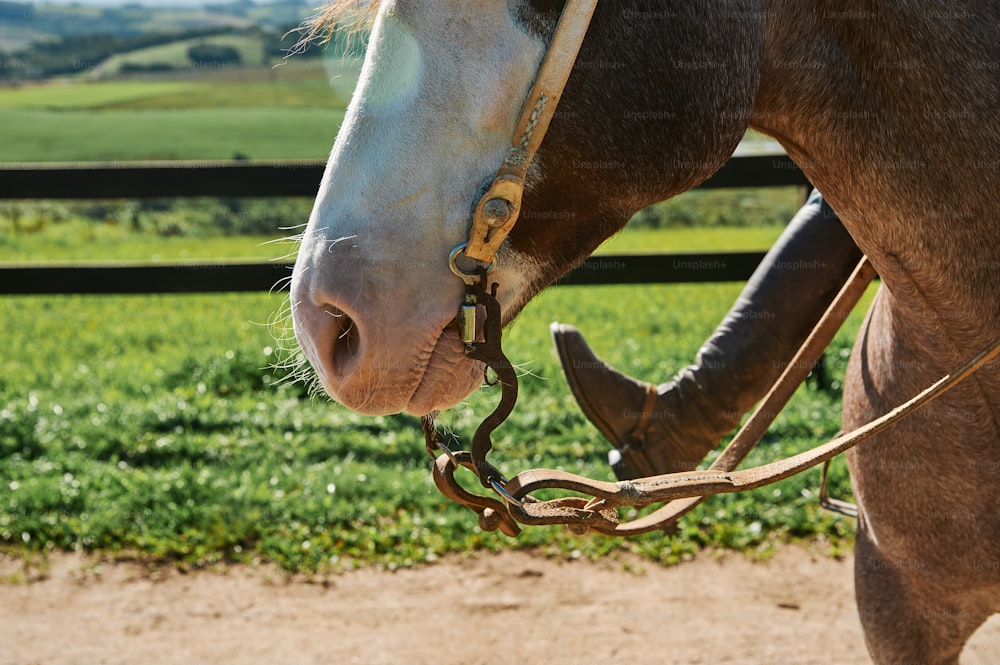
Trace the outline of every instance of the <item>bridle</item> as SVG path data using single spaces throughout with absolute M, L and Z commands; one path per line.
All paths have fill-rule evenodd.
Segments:
M 434 460 L 434 482 L 445 496 L 478 512 L 480 527 L 516 537 L 522 524 L 564 524 L 577 533 L 592 531 L 612 535 L 632 535 L 665 528 L 710 495 L 747 490 L 773 483 L 825 462 L 890 427 L 965 379 L 1000 353 L 1000 340 L 889 413 L 855 430 L 792 457 L 755 468 L 736 471 L 809 372 L 875 276 L 875 269 L 863 258 L 828 309 L 751 417 L 708 469 L 616 482 L 596 481 L 558 470 L 531 469 L 507 480 L 486 458 L 492 447 L 491 433 L 507 418 L 517 401 L 517 375 L 501 348 L 502 323 L 496 283 L 488 284 L 496 254 L 518 219 L 527 171 L 544 137 L 575 62 L 598 0 L 567 0 L 533 86 L 524 102 L 510 147 L 490 186 L 475 206 L 469 239 L 452 249 L 448 258 L 451 271 L 465 282 L 465 298 L 457 317 L 467 357 L 480 361 L 495 374 L 502 391 L 499 405 L 477 428 L 469 451 L 452 451 L 436 429 L 433 414 L 422 419 L 427 450 Z M 475 494 L 464 489 L 453 476 L 459 466 L 473 471 L 484 488 L 492 490 L 499 498 Z M 616 508 L 661 503 L 666 504 L 646 516 L 622 524 Z M 530 496 L 538 490 L 555 488 L 585 494 L 544 501 Z
M 503 513 L 495 510 L 503 505 L 493 499 L 470 494 L 454 481 L 453 472 L 460 465 L 472 469 L 484 487 L 491 488 L 506 500 L 514 499 L 503 490 L 507 481 L 485 458 L 492 446 L 490 435 L 509 415 L 517 399 L 517 375 L 501 348 L 502 323 L 500 306 L 496 298 L 497 283 L 487 290 L 487 276 L 493 269 L 495 256 L 519 217 L 527 172 L 543 140 L 576 60 L 597 5 L 597 0 L 567 0 L 532 87 L 525 99 L 509 146 L 491 184 L 475 206 L 468 240 L 453 248 L 448 256 L 449 267 L 465 284 L 465 298 L 457 318 L 467 357 L 483 362 L 488 370 L 492 369 L 502 387 L 501 404 L 477 427 L 470 453 L 452 453 L 435 429 L 432 416 L 422 420 L 427 448 L 433 458 L 440 449 L 446 452 L 436 462 L 435 481 L 444 494 L 478 511 L 483 528 L 496 529 Z M 502 529 L 509 535 L 516 535 L 518 527 L 507 518 Z M 471 271 L 458 263 L 463 256 L 477 265 Z M 483 325 L 483 340 L 476 339 L 480 321 Z M 485 320 L 480 320 L 480 311 L 485 312 Z
M 567 0 L 554 34 L 539 69 L 532 87 L 525 100 L 509 147 L 491 185 L 475 206 L 468 244 L 463 250 L 464 256 L 485 264 L 490 264 L 518 218 L 528 169 L 543 140 L 576 60 L 597 5 L 597 0 Z

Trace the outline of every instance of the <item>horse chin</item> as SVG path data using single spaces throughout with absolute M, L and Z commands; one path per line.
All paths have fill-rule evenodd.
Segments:
M 482 384 L 483 364 L 465 357 L 463 344 L 455 330 L 446 329 L 417 356 L 427 359 L 414 370 L 401 377 L 380 373 L 376 376 L 359 377 L 340 385 L 323 385 L 332 399 L 353 411 L 366 416 L 381 416 L 402 413 L 419 416 L 447 409 L 458 404 Z
M 465 354 L 464 345 L 455 329 L 448 328 L 443 331 L 436 343 L 417 386 L 404 409 L 406 413 L 417 416 L 421 416 L 453 407 L 466 398 L 481 385 L 483 378 L 483 363 L 469 359 Z

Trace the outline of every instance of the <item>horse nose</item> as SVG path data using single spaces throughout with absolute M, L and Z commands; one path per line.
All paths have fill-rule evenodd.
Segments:
M 359 313 L 353 312 L 346 302 L 346 298 L 334 289 L 313 286 L 298 285 L 293 313 L 293 327 L 296 338 L 326 389 L 335 399 L 338 386 L 354 373 L 362 362 L 365 347 Z

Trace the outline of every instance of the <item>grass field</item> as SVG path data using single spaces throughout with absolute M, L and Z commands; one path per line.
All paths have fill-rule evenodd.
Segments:
M 227 159 L 237 157 L 259 159 L 295 159 L 322 158 L 330 149 L 342 116 L 338 111 L 318 109 L 243 108 L 222 112 L 211 109 L 128 111 L 63 111 L 3 110 L 0 114 L 0 138 L 4 161 L 81 161 Z M 258 136 L 251 147 L 247 145 L 246 136 Z M 110 145 L 105 136 L 114 134 L 115 143 Z M 32 133 L 23 132 L 24 127 L 32 127 Z
M 305 393 L 300 385 L 282 386 L 282 371 L 268 369 L 282 355 L 268 324 L 284 302 L 281 295 L 134 297 L 30 297 L 0 299 L 5 360 L 0 377 L 0 544 L 21 550 L 90 549 L 203 565 L 222 560 L 273 560 L 290 570 L 324 571 L 372 563 L 390 567 L 432 560 L 445 553 L 480 548 L 534 547 L 554 555 L 600 557 L 631 550 L 657 561 L 676 561 L 708 546 L 766 553 L 778 541 L 801 538 L 825 540 L 835 550 L 849 543 L 852 523 L 819 510 L 816 500 L 818 474 L 814 471 L 763 491 L 712 499 L 685 520 L 674 538 L 654 534 L 626 540 L 575 536 L 557 527 L 528 529 L 518 541 L 479 531 L 472 514 L 442 499 L 431 484 L 417 421 L 409 417 L 364 418 Z M 541 464 L 606 478 L 605 443 L 577 411 L 549 346 L 547 324 L 556 319 L 578 324 L 610 362 L 637 376 L 663 381 L 688 362 L 739 291 L 739 284 L 550 289 L 530 305 L 506 335 L 505 347 L 512 360 L 527 364 L 518 409 L 498 433 L 495 457 L 506 474 Z M 839 427 L 837 382 L 857 319 L 852 319 L 827 355 L 835 386 L 802 388 L 753 458 L 761 462 L 832 435 Z M 616 239 L 618 250 L 640 241 L 644 248 L 707 246 L 714 236 L 692 230 L 675 232 L 626 232 Z M 479 418 L 490 410 L 496 395 L 486 389 L 439 419 L 467 439 Z M 779 230 L 729 231 L 726 248 L 760 247 Z M 838 463 L 832 485 L 842 495 L 849 492 L 845 469 Z M 239 239 L 231 253 L 264 251 L 258 240 Z M 98 259 L 97 242 L 77 244 L 78 256 Z M 179 239 L 168 254 L 196 253 Z M 18 247 L 0 248 L 0 260 L 19 255 Z M 137 245 L 135 258 L 147 258 L 148 247 Z
M 238 156 L 255 159 L 323 159 L 328 154 L 356 79 L 358 66 L 356 62 L 291 61 L 282 67 L 206 72 L 187 80 L 168 77 L 155 80 L 131 81 L 68 82 L 0 90 L 0 161 L 100 161 L 115 160 L 228 159 Z

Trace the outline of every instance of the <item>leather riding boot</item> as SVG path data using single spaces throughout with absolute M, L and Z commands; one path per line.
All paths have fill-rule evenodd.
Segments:
M 567 381 L 584 414 L 615 447 L 608 456 L 618 478 L 625 479 L 694 469 L 770 388 L 863 256 L 832 210 L 815 190 L 755 271 L 728 314 L 698 352 L 694 364 L 684 368 L 670 382 L 654 385 L 628 377 L 601 361 L 574 327 L 554 322 L 551 331 Z

